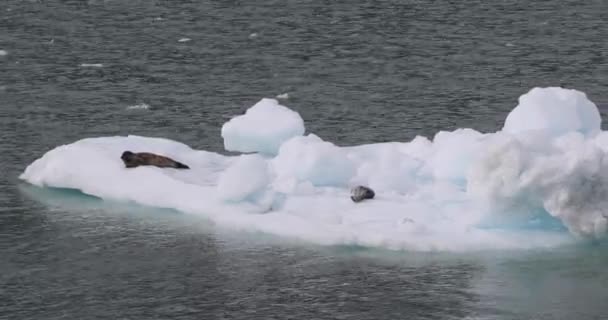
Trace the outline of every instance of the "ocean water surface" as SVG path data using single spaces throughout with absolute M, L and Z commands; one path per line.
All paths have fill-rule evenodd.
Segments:
M 19 178 L 27 166 L 53 148 L 85 138 L 134 134 L 176 140 L 196 149 L 226 154 L 220 132 L 222 125 L 263 98 L 281 97 L 280 102 L 301 114 L 308 131 L 339 146 L 411 140 L 417 135 L 432 138 L 438 131 L 469 127 L 485 133 L 499 130 L 520 96 L 535 87 L 560 86 L 584 91 L 605 119 L 608 47 L 605 43 L 607 4 L 603 1 L 545 1 L 541 2 L 499 1 L 446 3 L 426 1 L 255 1 L 25 1 L 5 0 L 0 7 L 0 229 L 0 319 L 523 319 L 602 319 L 607 311 L 607 248 L 602 240 L 520 250 L 417 251 L 346 244 L 325 245 L 256 231 L 227 229 L 204 217 L 130 203 L 106 201 L 71 190 L 34 187 Z

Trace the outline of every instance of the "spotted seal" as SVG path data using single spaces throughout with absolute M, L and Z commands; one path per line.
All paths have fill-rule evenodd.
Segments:
M 363 186 L 357 186 L 351 189 L 351 200 L 354 202 L 360 202 L 366 199 L 373 199 L 375 195 L 375 193 L 371 188 Z
M 127 168 L 134 168 L 140 166 L 154 166 L 162 168 L 188 169 L 190 168 L 186 165 L 164 156 L 158 155 L 151 153 L 144 152 L 138 153 L 134 153 L 130 151 L 125 151 L 121 156 L 121 158 Z

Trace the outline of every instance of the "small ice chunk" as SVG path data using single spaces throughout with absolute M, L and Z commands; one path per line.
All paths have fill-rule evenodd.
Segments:
M 549 87 L 547 88 L 535 88 L 523 95 L 519 99 L 519 104 L 509 114 L 506 119 L 503 129 L 506 133 L 516 134 L 531 131 L 543 131 L 557 136 L 570 131 L 576 131 L 589 135 L 600 131 L 601 118 L 598 110 L 595 104 L 588 99 L 585 93 L 576 90 L 557 87 Z
M 140 103 L 135 105 L 129 106 L 125 109 L 130 110 L 146 110 L 150 109 L 150 106 L 148 104 L 144 103 Z
M 189 38 L 180 38 L 178 41 L 178 42 L 182 43 L 184 42 L 188 42 L 192 40 Z
M 279 153 L 272 163 L 279 181 L 285 181 L 294 180 L 302 182 L 309 182 L 315 186 L 345 186 L 355 174 L 356 168 L 343 149 L 329 142 L 324 141 L 313 133 L 306 136 L 296 137 L 284 143 L 280 148 Z
M 286 107 L 279 104 L 277 100 L 265 98 L 247 110 L 245 114 L 233 118 L 224 124 L 221 131 L 224 142 L 225 149 L 229 151 L 248 152 L 258 152 L 263 154 L 276 155 L 280 147 L 283 143 L 291 138 L 302 135 L 305 131 L 303 119 L 298 113 Z
M 99 63 L 84 63 L 80 64 L 80 67 L 84 67 L 99 68 L 103 67 L 103 64 Z
M 278 99 L 285 99 L 285 100 L 289 98 L 289 94 L 287 93 L 282 93 L 284 94 L 279 94 L 275 97 Z
M 484 135 L 472 129 L 458 129 L 452 132 L 441 131 L 436 134 L 433 141 L 433 147 L 434 151 L 428 162 L 428 168 L 433 174 L 435 178 L 440 179 L 464 182 L 469 169 L 473 161 L 477 155 L 483 139 Z
M 256 33 L 251 33 L 249 36 L 250 40 L 251 39 L 258 37 L 258 34 Z
M 0 56 L 4 56 L 8 55 L 8 52 L 5 50 L 0 50 Z
M 394 192 L 405 193 L 417 187 L 416 176 L 424 162 L 399 151 L 402 146 L 391 144 L 385 144 L 368 148 L 367 153 L 368 160 L 362 162 L 357 172 L 357 183 L 364 184 L 373 189 L 384 192 Z
M 220 176 L 217 187 L 220 197 L 226 201 L 231 201 L 235 202 L 247 200 L 253 200 L 256 196 L 260 196 L 267 187 L 270 181 L 268 170 L 268 165 L 265 159 L 258 155 L 242 155 L 224 172 Z

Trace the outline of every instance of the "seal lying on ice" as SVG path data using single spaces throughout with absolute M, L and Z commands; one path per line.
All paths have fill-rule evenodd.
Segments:
M 370 188 L 363 186 L 357 186 L 351 189 L 351 198 L 353 202 L 360 202 L 366 199 L 373 199 L 375 195 L 375 192 Z
M 134 153 L 130 151 L 125 151 L 121 156 L 121 158 L 127 168 L 134 168 L 140 166 L 155 166 L 163 168 L 188 169 L 190 168 L 186 165 L 164 156 L 158 155 L 151 153 L 144 152 L 138 153 Z

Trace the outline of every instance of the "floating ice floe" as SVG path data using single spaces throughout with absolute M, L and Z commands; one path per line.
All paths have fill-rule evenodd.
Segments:
M 345 147 L 340 147 L 311 133 L 304 135 L 304 123 L 299 114 L 271 99 L 263 99 L 241 115 L 232 118 L 221 128 L 226 150 L 253 154 L 230 156 L 193 149 L 181 143 L 165 139 L 128 136 L 90 138 L 54 148 L 28 166 L 20 178 L 34 185 L 77 189 L 87 194 L 114 201 L 130 201 L 150 206 L 174 209 L 206 217 L 224 227 L 258 231 L 329 245 L 343 244 L 423 251 L 436 250 L 460 251 L 494 249 L 542 248 L 574 243 L 579 239 L 600 239 L 606 236 L 608 216 L 608 132 L 601 131 L 599 114 L 596 107 L 582 92 L 560 88 L 535 88 L 519 98 L 519 103 L 508 116 L 501 131 L 483 134 L 470 128 L 439 132 L 431 139 L 419 136 L 408 142 L 392 142 Z M 124 168 L 119 157 L 124 150 L 151 152 L 168 156 L 190 166 L 191 170 L 183 171 L 150 167 Z M 375 198 L 357 204 L 351 201 L 349 188 L 356 185 L 367 185 L 376 191 Z

